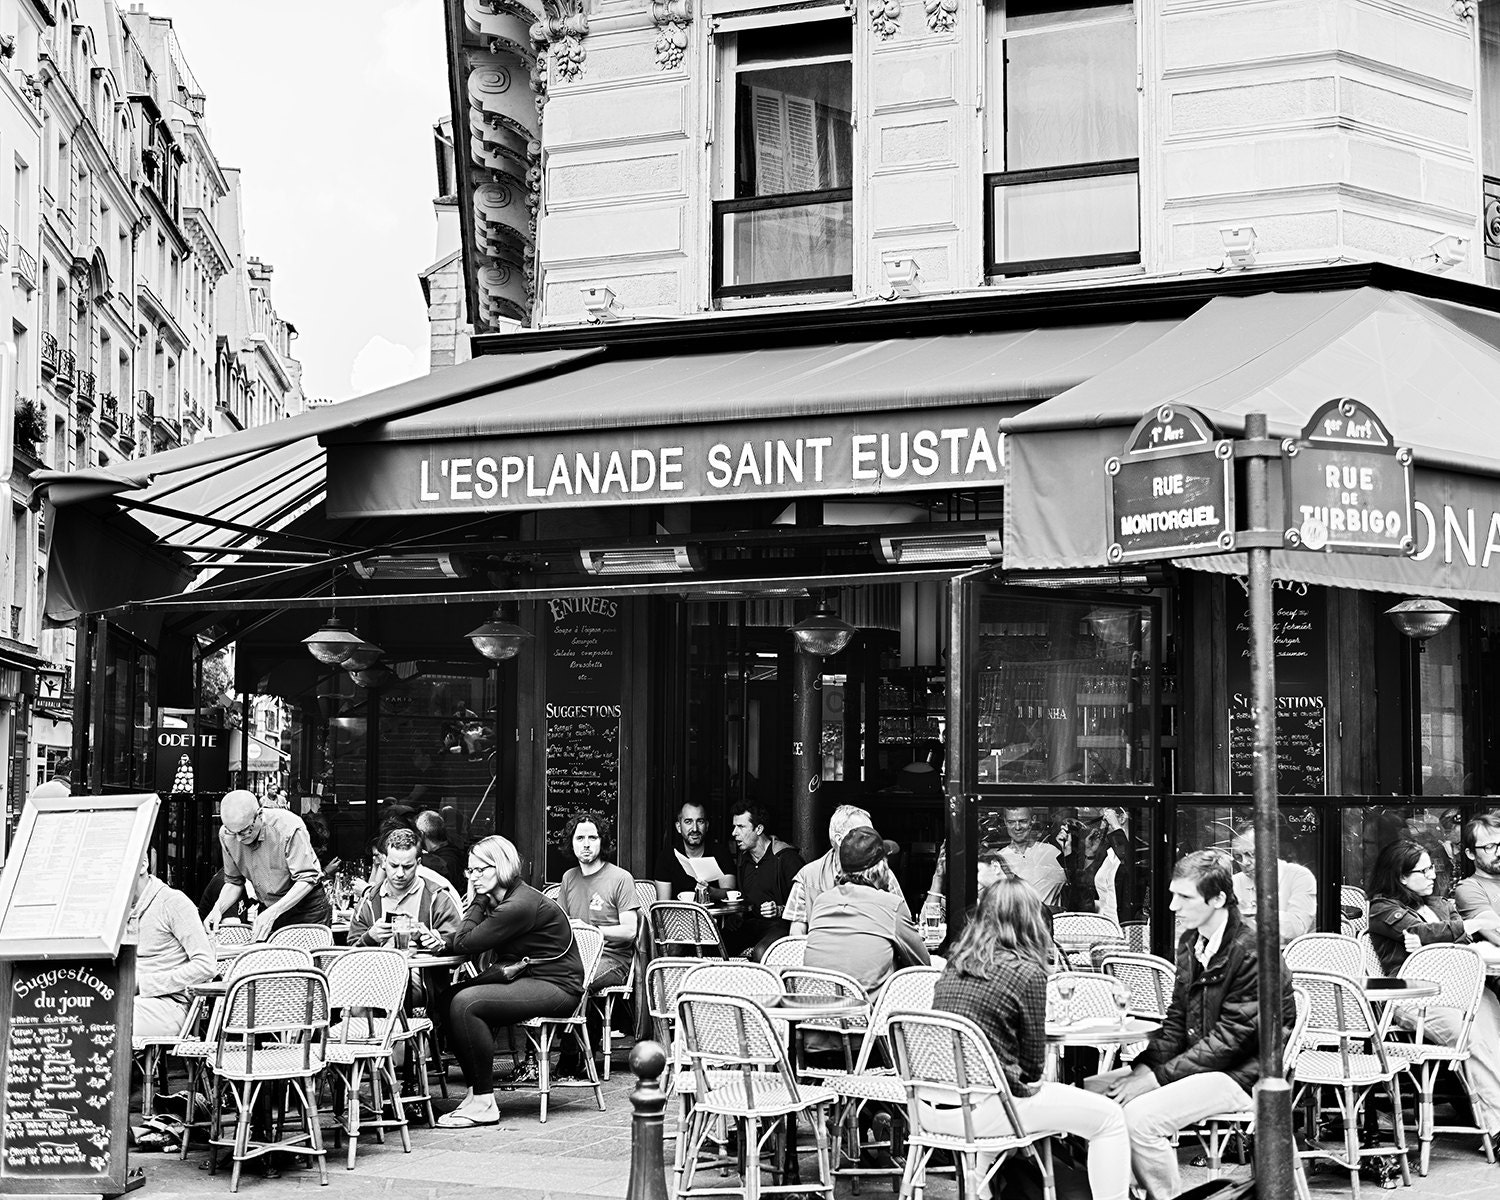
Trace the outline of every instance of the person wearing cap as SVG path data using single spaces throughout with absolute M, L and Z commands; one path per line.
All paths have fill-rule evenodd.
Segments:
M 858 980 L 872 997 L 897 968 L 930 964 L 930 956 L 906 904 L 891 880 L 885 845 L 878 832 L 867 826 L 848 829 L 838 845 L 839 871 L 836 884 L 812 900 L 803 960 L 805 966 L 836 969 Z
M 829 825 L 830 851 L 798 870 L 782 913 L 783 919 L 790 923 L 791 936 L 802 936 L 807 933 L 810 908 L 816 898 L 836 885 L 841 869 L 838 856 L 840 844 L 847 833 L 856 828 L 873 828 L 873 822 L 867 810 L 851 805 L 839 805 L 832 814 Z M 886 890 L 899 895 L 899 886 L 893 874 L 888 870 L 883 873 Z
M 243 789 L 227 792 L 221 802 L 219 839 L 223 858 L 224 884 L 204 923 L 211 934 L 216 929 L 225 912 L 241 899 L 248 879 L 261 901 L 261 909 L 251 926 L 254 941 L 266 940 L 274 929 L 291 924 L 331 924 L 332 909 L 321 879 L 322 871 L 302 819 L 287 809 L 263 809 L 254 794 Z

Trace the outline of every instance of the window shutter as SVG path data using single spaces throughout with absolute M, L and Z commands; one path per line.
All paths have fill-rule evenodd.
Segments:
M 782 94 L 772 90 L 752 87 L 752 120 L 755 148 L 755 194 L 763 196 L 784 193 L 788 188 L 786 117 Z
M 814 190 L 822 185 L 819 164 L 815 103 L 811 99 L 787 95 L 785 99 L 788 134 L 788 162 L 786 191 L 795 192 Z

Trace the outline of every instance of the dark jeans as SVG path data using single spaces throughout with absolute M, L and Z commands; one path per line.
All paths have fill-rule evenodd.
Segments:
M 724 931 L 724 938 L 727 950 L 732 956 L 748 952 L 751 959 L 758 962 L 764 953 L 774 941 L 790 934 L 790 923 L 778 918 L 750 917 L 744 919 L 737 929 Z
M 474 983 L 454 993 L 449 1009 L 449 1044 L 460 1065 L 465 1080 L 474 1094 L 482 1097 L 493 1093 L 494 1028 L 511 1026 L 535 1016 L 569 1016 L 577 1006 L 578 996 L 552 983 L 525 976 L 511 983 Z
M 276 919 L 274 927 L 278 929 L 289 925 L 306 924 L 315 924 L 330 925 L 332 921 L 332 908 L 323 887 L 319 886 L 313 889 L 298 905 L 282 914 Z
M 596 998 L 602 989 L 623 984 L 629 974 L 630 966 L 629 962 L 602 959 L 590 986 L 590 995 Z M 591 1046 L 596 1054 L 602 1053 L 603 1041 L 603 999 L 597 999 L 588 1005 L 586 1011 L 586 1022 Z M 585 1074 L 579 1056 L 578 1044 L 571 1036 L 563 1040 L 559 1048 L 559 1074 L 581 1076 Z

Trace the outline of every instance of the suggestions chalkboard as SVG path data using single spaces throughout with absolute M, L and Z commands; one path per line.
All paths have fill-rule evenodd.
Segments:
M 1326 793 L 1326 731 L 1327 663 L 1326 597 L 1320 588 L 1279 580 L 1273 589 L 1273 617 L 1275 652 L 1275 717 L 1278 795 L 1320 795 Z M 1228 589 L 1227 613 L 1229 630 L 1227 675 L 1230 695 L 1228 760 L 1231 792 L 1252 792 L 1254 741 L 1248 603 L 1243 591 L 1231 583 Z
M 125 1190 L 131 1006 L 134 990 L 134 950 L 126 947 L 116 961 L 105 959 L 60 963 L 0 962 L 0 1076 L 4 1081 L 0 1102 L 0 1193 L 102 1192 L 113 1195 Z
M 551 623 L 548 640 L 546 722 L 546 878 L 556 880 L 575 863 L 566 838 L 566 826 L 579 812 L 599 813 L 610 828 L 601 831 L 608 842 L 618 826 L 622 724 L 622 618 L 618 601 L 600 598 L 557 599 L 548 604 Z

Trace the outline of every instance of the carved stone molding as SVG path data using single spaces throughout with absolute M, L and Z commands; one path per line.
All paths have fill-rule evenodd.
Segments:
M 543 78 L 543 92 L 554 71 L 557 79 L 569 82 L 576 81 L 581 76 L 587 53 L 582 43 L 589 29 L 586 13 L 579 11 L 563 16 L 552 16 L 533 24 L 530 33 L 534 45 L 545 48 L 538 58 L 545 57 L 546 66 Z
M 951 31 L 955 27 L 957 19 L 958 0 L 924 0 L 928 26 L 934 33 Z
M 883 39 L 889 40 L 899 31 L 901 15 L 901 0 L 870 0 L 870 18 L 873 31 Z
M 1453 9 L 1456 16 L 1463 20 L 1474 20 L 1477 14 L 1477 0 L 1453 0 Z
M 692 19 L 691 0 L 649 0 L 648 9 L 652 21 L 659 28 L 655 46 L 655 54 L 659 68 L 664 71 L 677 68 L 683 61 L 688 43 L 688 27 Z

